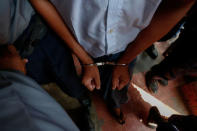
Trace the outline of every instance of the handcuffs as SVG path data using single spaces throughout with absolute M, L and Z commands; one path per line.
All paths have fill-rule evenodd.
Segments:
M 85 64 L 82 65 L 86 66 L 102 66 L 106 65 L 119 66 L 127 66 L 129 64 L 123 64 L 112 62 L 95 62 L 97 63 Z

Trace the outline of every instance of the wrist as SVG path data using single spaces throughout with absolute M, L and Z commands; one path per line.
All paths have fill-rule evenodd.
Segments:
M 77 55 L 79 54 L 72 53 L 72 58 L 73 56 L 74 61 L 78 61 L 81 65 L 90 64 L 94 63 L 94 62 L 90 56 L 86 56 L 84 57 Z
M 82 61 L 81 60 L 82 65 L 85 65 L 94 64 L 94 61 L 91 59 L 87 59 Z
M 130 62 L 127 60 L 119 59 L 117 62 L 117 64 L 122 64 L 129 65 Z

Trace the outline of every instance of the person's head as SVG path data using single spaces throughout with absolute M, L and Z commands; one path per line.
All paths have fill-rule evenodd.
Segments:
M 21 59 L 21 58 L 16 50 L 16 48 L 12 45 L 0 45 L 0 70 L 5 69 L 15 70 L 23 72 L 24 74 L 26 73 L 26 69 L 25 66 L 27 62 L 27 59 Z

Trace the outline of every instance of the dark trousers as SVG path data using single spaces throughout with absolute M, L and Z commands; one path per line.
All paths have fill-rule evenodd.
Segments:
M 164 122 L 158 123 L 158 127 L 157 127 L 156 131 L 196 131 L 197 129 L 197 124 L 196 126 L 197 121 L 197 117 L 192 115 L 185 116 L 181 115 L 172 115 L 169 119 L 168 117 L 168 122 Z
M 74 97 L 78 98 L 84 94 L 85 88 L 81 83 L 81 78 L 77 75 L 72 57 L 70 51 L 63 41 L 51 31 L 49 31 L 45 37 L 40 41 L 34 49 L 33 53 L 28 57 L 29 61 L 27 65 L 27 74 L 39 83 L 43 84 L 51 82 L 55 82 L 64 92 L 73 97 Z M 121 91 L 112 91 L 111 87 L 112 73 L 112 67 L 110 66 L 102 66 L 104 67 L 99 67 L 101 82 L 101 91 L 100 91 L 102 95 L 107 102 L 109 102 L 112 107 L 120 107 L 120 104 L 126 103 L 127 99 L 127 93 L 128 87 L 123 88 Z M 115 61 L 120 57 L 121 53 L 118 53 L 118 54 L 106 56 L 94 59 L 96 61 Z M 130 64 L 130 70 L 132 76 L 132 71 L 135 61 Z
M 40 41 L 34 49 L 33 53 L 29 56 L 28 57 L 29 62 L 27 64 L 27 74 L 35 80 L 40 84 L 46 84 L 50 82 L 55 82 L 64 92 L 73 97 L 79 98 L 83 92 L 83 87 L 79 78 L 77 75 L 73 61 L 70 51 L 64 44 L 54 33 L 50 32 L 48 32 L 44 38 Z
M 125 104 L 128 100 L 128 96 L 127 95 L 129 84 L 123 88 L 123 89 L 119 91 L 120 90 L 112 90 L 112 76 L 113 66 L 100 66 L 99 69 L 101 81 L 101 88 L 100 92 L 104 99 L 106 101 L 109 106 L 116 107 L 120 107 L 121 104 Z M 104 56 L 94 59 L 95 62 L 106 62 L 104 61 L 116 62 L 122 54 L 123 53 L 118 53 L 116 54 Z M 135 58 L 129 65 L 130 80 L 131 79 L 132 79 L 133 70 L 136 60 Z

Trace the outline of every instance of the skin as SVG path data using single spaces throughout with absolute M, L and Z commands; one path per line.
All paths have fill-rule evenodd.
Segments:
M 158 40 L 168 32 L 169 32 L 172 27 L 184 16 L 194 2 L 196 0 L 164 0 L 160 7 L 153 18 L 149 26 L 140 33 L 134 42 L 128 46 L 124 54 L 117 63 L 130 63 L 139 53 L 143 51 L 147 48 L 153 43 Z M 71 50 L 79 59 L 83 64 L 87 64 L 94 63 L 92 59 L 86 51 L 80 45 L 75 39 L 69 30 L 59 14 L 53 5 L 47 0 L 29 0 L 35 8 L 44 18 L 51 27 L 60 37 L 60 38 L 64 40 L 67 45 Z M 83 68 L 83 76 L 82 83 L 92 92 L 95 88 L 100 90 L 100 78 L 98 68 L 95 66 L 87 66 Z M 120 90 L 126 85 L 127 85 L 130 79 L 129 78 L 128 67 L 118 66 L 114 68 L 113 74 L 113 78 L 112 82 L 113 84 L 112 89 L 116 89 Z
M 136 58 L 136 56 L 150 46 L 156 41 L 169 32 L 176 23 L 183 17 L 193 4 L 197 0 L 163 0 L 163 1 L 157 11 L 148 27 L 141 31 L 135 40 L 130 44 L 129 44 L 122 57 L 118 61 L 118 63 L 122 63 L 127 64 Z M 46 21 L 51 27 L 67 45 L 80 61 L 83 64 L 89 64 L 94 62 L 87 52 L 84 49 L 75 39 L 72 34 L 69 30 L 59 14 L 53 5 L 47 0 L 30 0 L 30 1 L 37 11 L 37 12 L 41 14 Z M 100 89 L 100 85 L 101 85 L 99 72 L 97 66 L 83 66 L 83 73 L 82 82 L 91 92 L 95 89 Z M 113 70 L 112 85 L 112 89 L 116 89 L 120 90 L 129 83 L 130 79 L 128 66 L 115 66 Z M 120 108 L 114 110 L 118 114 L 120 114 Z
M 129 63 L 134 59 L 135 59 L 137 55 L 146 49 L 150 46 L 156 41 L 163 37 L 166 34 L 174 27 L 179 20 L 185 16 L 188 10 L 189 10 L 196 0 L 163 0 L 163 1 L 158 9 L 155 14 L 149 26 L 142 31 L 140 33 L 134 41 L 129 45 L 124 53 L 124 54 L 118 61 L 118 63 Z M 119 66 L 115 67 L 113 73 L 112 88 L 115 89 L 121 90 L 124 86 L 128 84 L 129 80 L 129 76 L 127 72 L 128 72 L 128 67 L 117 67 Z
M 25 66 L 28 61 L 27 59 L 23 59 L 21 58 L 16 50 L 16 48 L 12 45 L 8 45 L 6 50 L 6 47 L 5 50 L 5 55 L 4 57 L 0 57 L 0 69 L 3 70 L 7 69 L 12 70 L 16 70 L 21 72 L 25 74 L 26 74 L 26 68 Z
M 75 39 L 69 30 L 59 14 L 53 5 L 47 0 L 30 0 L 30 1 L 35 8 L 41 15 L 51 27 L 67 45 L 80 61 L 83 64 L 87 64 L 94 63 L 94 62 L 87 52 L 84 49 Z M 91 91 L 93 91 L 96 87 L 96 89 L 100 89 L 100 77 L 98 69 L 96 66 L 91 66 L 93 67 L 84 67 L 83 70 L 83 74 L 82 83 Z

